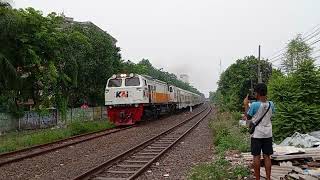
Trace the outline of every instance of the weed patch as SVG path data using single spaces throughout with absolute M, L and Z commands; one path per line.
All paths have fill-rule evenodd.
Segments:
M 225 158 L 226 151 L 236 150 L 242 152 L 247 152 L 249 149 L 249 140 L 246 128 L 239 127 L 238 122 L 240 118 L 239 113 L 221 112 L 217 112 L 217 113 L 210 123 L 210 128 L 212 129 L 215 148 L 216 154 L 216 159 L 212 163 L 206 164 L 202 164 L 197 166 L 192 169 L 189 175 L 189 179 L 194 180 L 213 180 L 236 179 L 240 179 L 249 175 L 249 171 L 248 167 L 241 165 L 232 166 Z
M 88 122 L 75 121 L 67 126 L 66 128 L 60 129 L 47 129 L 36 131 L 32 133 L 14 133 L 0 137 L 0 153 L 8 152 L 17 150 L 25 148 L 32 146 L 51 142 L 67 138 L 73 136 L 82 134 L 87 133 L 99 131 L 104 129 L 108 129 L 114 126 L 107 121 L 86 121 Z

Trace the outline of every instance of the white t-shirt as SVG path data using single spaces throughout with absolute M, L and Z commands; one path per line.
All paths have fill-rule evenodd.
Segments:
M 252 121 L 255 123 L 262 117 L 267 110 L 269 106 L 269 102 L 271 106 L 270 109 L 259 124 L 256 127 L 254 132 L 252 135 L 253 138 L 268 138 L 272 137 L 272 126 L 271 121 L 272 115 L 275 111 L 273 102 L 271 101 L 263 102 L 259 101 L 252 103 L 247 113 L 248 115 L 252 117 Z

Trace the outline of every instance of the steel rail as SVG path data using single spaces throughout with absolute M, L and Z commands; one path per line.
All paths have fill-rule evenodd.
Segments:
M 10 152 L 0 154 L 0 167 L 4 165 L 20 161 L 37 156 L 41 155 L 60 149 L 77 144 L 88 141 L 98 138 L 124 130 L 132 128 L 137 126 L 137 124 L 134 125 L 125 127 L 102 130 L 74 136 L 60 140 L 55 141 L 48 143 L 33 146 Z M 68 143 L 66 142 L 71 141 L 81 138 L 85 137 L 88 136 L 90 137 L 76 141 Z M 51 148 L 48 147 L 56 145 L 58 146 Z M 12 157 L 11 159 L 11 156 L 19 156 L 17 157 Z M 97 135 L 93 136 L 95 135 L 93 134 L 99 134 Z M 36 151 L 37 152 L 32 152 L 32 151 Z M 21 154 L 21 153 L 25 153 L 26 154 Z M 146 121 L 144 122 L 148 122 L 150 121 Z M 47 148 L 49 149 L 44 149 Z
M 34 146 L 15 151 L 0 154 L 0 167 L 6 164 L 7 164 L 20 161 L 25 159 L 30 158 L 44 154 L 53 151 L 77 144 L 104 136 L 111 134 L 128 129 L 129 129 L 135 126 L 127 126 L 129 127 L 120 128 L 116 128 L 98 131 L 75 136 L 74 136 L 60 140 L 48 143 Z M 90 137 L 79 140 L 73 142 L 67 143 L 66 142 L 81 138 L 88 136 Z M 17 157 L 10 158 L 10 156 L 13 156 L 15 155 L 19 156 Z M 7 160 L 1 161 L 1 159 L 5 159 L 3 158 L 8 158 Z M 51 148 L 48 147 L 56 145 L 58 146 Z M 19 157 L 20 153 L 27 153 L 20 156 Z M 31 151 L 35 151 L 37 152 L 32 152 L 28 154 Z M 42 148 L 49 148 L 47 149 L 43 149 L 42 151 Z M 99 134 L 97 135 L 93 136 L 95 135 L 93 134 Z
M 113 168 L 118 166 L 122 167 L 126 167 L 139 168 L 139 169 L 132 171 L 107 171 L 107 173 L 116 174 L 126 174 L 130 176 L 125 178 L 121 178 L 111 177 L 112 178 L 101 177 L 101 179 L 124 179 L 128 180 L 136 178 L 138 176 L 156 160 L 186 135 L 192 131 L 203 119 L 208 116 L 212 109 L 208 104 L 207 108 L 192 116 L 180 123 L 147 140 L 132 148 L 101 164 L 74 178 L 74 180 L 85 179 L 89 179 L 93 176 L 102 173 L 106 172 L 105 169 L 109 169 L 113 167 Z M 189 128 L 181 135 L 178 137 L 172 137 L 172 139 L 168 137 L 166 138 L 165 137 L 176 130 L 183 125 L 187 125 L 186 123 L 192 120 L 198 116 L 206 110 L 209 109 L 198 121 Z M 135 165 L 137 164 L 125 165 L 126 164 L 119 165 L 119 162 L 123 162 L 127 158 L 135 159 L 130 157 L 140 157 L 142 156 L 132 156 L 140 153 L 145 154 L 149 154 L 149 155 L 153 154 L 154 156 L 144 161 L 138 161 L 146 164 Z M 149 149 L 153 143 L 158 145 L 162 145 L 167 146 L 162 149 L 158 146 L 161 151 L 156 152 L 154 149 L 154 153 L 141 153 Z M 164 137 L 165 139 L 160 139 Z M 157 148 L 155 145 L 154 148 Z

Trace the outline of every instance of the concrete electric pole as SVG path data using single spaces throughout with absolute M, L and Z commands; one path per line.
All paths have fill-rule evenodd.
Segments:
M 259 44 L 258 53 L 258 83 L 262 83 L 262 79 L 261 66 L 260 55 L 261 51 L 260 53 L 261 49 L 260 51 L 261 47 Z

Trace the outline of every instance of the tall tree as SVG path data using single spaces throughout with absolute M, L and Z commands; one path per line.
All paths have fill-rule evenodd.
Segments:
M 12 8 L 11 4 L 7 1 L 3 0 L 0 0 L 0 8 Z
M 242 106 L 242 101 L 249 92 L 249 91 L 254 85 L 258 83 L 258 77 L 257 73 L 258 69 L 258 62 L 257 58 L 253 56 L 249 56 L 242 59 L 237 60 L 235 63 L 230 66 L 221 74 L 220 79 L 218 83 L 218 88 L 216 94 L 222 96 L 222 100 L 220 97 L 220 100 L 226 109 L 233 110 L 240 110 Z M 263 82 L 267 83 L 270 76 L 272 72 L 272 67 L 270 63 L 265 60 L 261 60 L 261 66 L 262 78 Z
M 277 109 L 275 116 L 273 119 L 273 125 L 274 137 L 279 140 L 280 140 L 292 135 L 294 132 L 307 133 L 320 128 L 320 71 L 315 66 L 312 60 L 305 60 L 299 65 L 295 71 L 288 74 L 273 74 L 268 86 L 269 90 L 269 98 L 275 102 Z
M 296 70 L 297 68 L 303 61 L 309 60 L 313 59 L 311 57 L 312 48 L 305 42 L 303 40 L 300 34 L 295 39 L 291 40 L 287 46 L 287 50 L 285 54 L 285 56 L 283 60 L 282 65 L 287 73 Z

